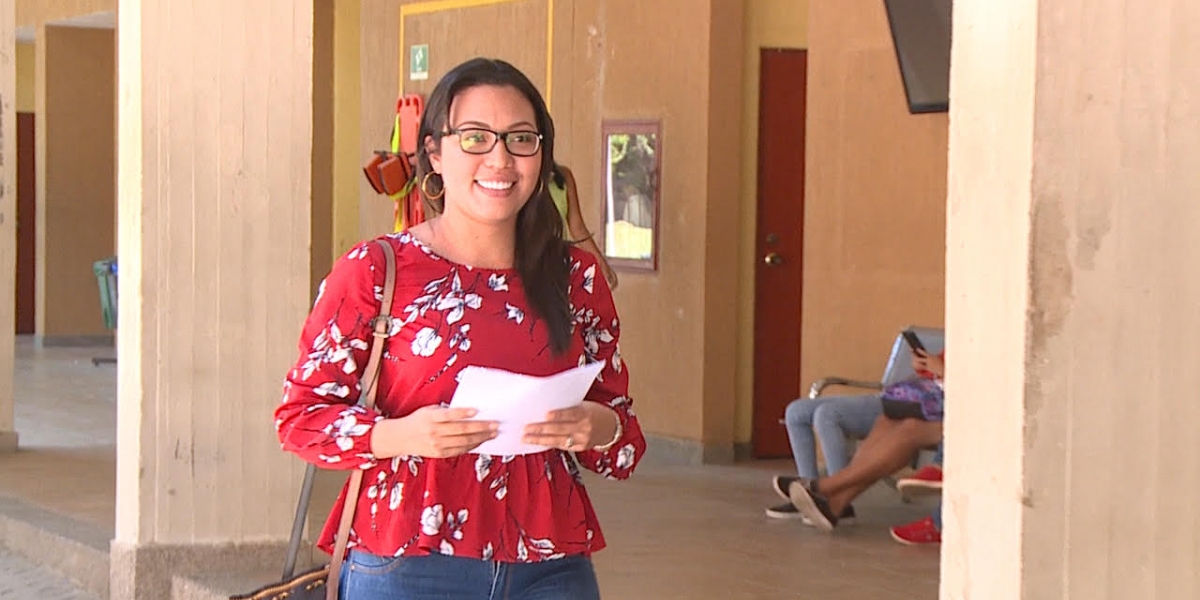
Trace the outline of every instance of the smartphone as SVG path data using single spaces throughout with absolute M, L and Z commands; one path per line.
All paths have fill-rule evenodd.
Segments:
M 927 352 L 927 351 L 916 334 L 911 330 L 906 329 L 902 331 L 902 335 L 910 347 L 914 352 L 918 351 Z

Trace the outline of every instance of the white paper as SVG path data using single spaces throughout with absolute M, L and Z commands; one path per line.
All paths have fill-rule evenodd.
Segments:
M 472 366 L 465 367 L 457 376 L 458 386 L 449 404 L 450 408 L 473 408 L 478 410 L 475 420 L 496 421 L 500 424 L 497 437 L 480 445 L 471 453 L 495 455 L 521 455 L 545 451 L 547 447 L 523 442 L 524 428 L 530 424 L 544 421 L 548 412 L 580 405 L 606 362 L 600 361 L 544 377 L 538 377 L 497 369 Z

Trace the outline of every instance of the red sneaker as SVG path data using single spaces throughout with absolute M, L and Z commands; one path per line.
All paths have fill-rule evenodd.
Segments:
M 890 528 L 891 537 L 896 541 L 902 544 L 912 546 L 936 544 L 941 544 L 941 536 L 940 531 L 934 524 L 932 517 L 926 517 L 915 522 Z
M 943 473 L 940 467 L 933 465 L 926 465 L 910 477 L 898 480 L 896 485 L 898 491 L 902 496 L 910 498 L 924 495 L 939 494 L 942 489 Z

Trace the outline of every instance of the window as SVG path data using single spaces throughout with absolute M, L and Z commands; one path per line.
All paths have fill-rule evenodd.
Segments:
M 602 122 L 603 162 L 601 172 L 604 183 L 604 254 L 615 269 L 656 271 L 658 261 L 659 181 L 661 128 L 658 121 L 634 120 L 615 120 Z

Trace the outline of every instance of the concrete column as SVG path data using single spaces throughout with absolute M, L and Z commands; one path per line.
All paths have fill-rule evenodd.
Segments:
M 1199 263 L 1200 181 L 1200 62 L 1200 41 L 1190 29 L 1200 18 L 1200 5 L 1186 0 L 960 0 L 955 3 L 951 92 L 947 258 L 948 416 L 941 598 L 946 599 L 1171 599 L 1200 597 L 1200 504 L 1200 460 L 1195 442 L 1200 410 L 1193 391 L 1200 388 L 1200 280 L 1194 274 Z
M 16 117 L 15 112 L 16 86 L 15 4 L 9 3 L 0 4 L 0 452 L 10 452 L 16 450 L 18 439 L 14 422 L 13 373 L 14 367 L 14 309 L 16 250 Z
M 39 28 L 36 56 L 37 204 L 37 335 L 45 345 L 111 344 L 113 334 L 105 328 L 92 263 L 115 254 L 115 78 L 115 31 L 108 29 L 47 26 Z
M 111 586 L 113 598 L 167 598 L 172 570 L 240 571 L 260 564 L 278 568 L 303 466 L 279 450 L 270 415 L 279 400 L 283 375 L 295 359 L 297 332 L 309 305 L 310 215 L 313 107 L 313 1 L 253 2 L 238 0 L 126 0 L 119 11 L 119 213 L 120 299 L 116 540 L 112 549 Z

